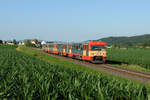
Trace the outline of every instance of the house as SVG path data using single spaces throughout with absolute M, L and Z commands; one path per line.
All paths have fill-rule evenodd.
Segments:
M 7 42 L 8 45 L 13 45 L 15 44 L 11 42 Z
M 42 40 L 41 45 L 46 45 L 46 43 L 47 42 L 43 41 Z
M 31 40 L 30 42 L 33 44 L 38 44 L 38 40 Z
M 19 45 L 24 45 L 24 42 L 19 42 Z

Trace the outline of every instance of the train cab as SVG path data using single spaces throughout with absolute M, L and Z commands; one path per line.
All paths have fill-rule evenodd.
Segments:
M 96 62 L 102 61 L 104 64 L 106 60 L 106 42 L 98 41 L 95 42 L 90 42 L 89 45 L 89 56 L 92 57 L 92 62 L 94 63 L 98 63 Z
M 91 61 L 93 63 L 105 63 L 106 59 L 106 42 L 100 41 L 94 41 L 92 42 L 87 43 L 89 44 L 84 44 L 83 47 L 83 59 L 86 60 Z

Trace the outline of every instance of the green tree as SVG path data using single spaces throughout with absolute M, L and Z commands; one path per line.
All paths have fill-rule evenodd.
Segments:
M 0 40 L 0 44 L 3 44 L 3 42 L 4 41 Z
M 13 39 L 13 43 L 16 44 L 17 44 L 17 43 L 16 39 Z
M 30 47 L 34 47 L 36 46 L 29 41 L 31 40 L 25 40 L 24 42 L 25 46 Z
M 142 45 L 144 48 L 148 46 L 148 41 L 144 41 L 142 44 Z
M 35 43 L 38 44 L 38 40 L 36 39 L 34 39 Z

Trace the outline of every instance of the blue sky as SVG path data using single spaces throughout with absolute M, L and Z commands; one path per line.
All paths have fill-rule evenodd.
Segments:
M 14 38 L 18 40 L 26 39 L 30 38 L 34 38 L 46 40 L 74 41 L 82 41 L 92 39 L 98 39 L 103 37 L 114 36 L 129 36 L 145 34 L 150 34 L 150 0 L 0 0 L 0 39 L 6 40 L 8 39 L 10 40 Z

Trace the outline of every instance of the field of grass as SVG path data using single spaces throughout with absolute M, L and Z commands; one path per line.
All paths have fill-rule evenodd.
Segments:
M 150 72 L 150 49 L 135 49 L 129 48 L 131 49 L 108 49 L 107 54 L 107 60 L 120 62 L 125 63 L 132 64 L 131 70 L 133 68 L 134 69 L 145 71 Z M 134 65 L 140 65 L 138 66 L 132 66 Z M 144 68 L 142 68 L 138 67 L 140 66 Z M 132 67 L 137 67 L 135 68 Z
M 147 90 L 143 84 L 138 84 L 131 81 L 124 80 L 120 80 L 119 78 L 112 77 L 108 75 L 101 73 L 95 73 L 96 71 L 89 69 L 85 70 L 78 68 L 80 67 L 75 67 L 75 64 L 69 65 L 69 63 L 65 63 L 60 65 L 55 64 L 62 61 L 57 60 L 59 59 L 52 58 L 50 59 L 54 59 L 49 63 L 43 60 L 42 59 L 46 59 L 49 60 L 49 58 L 44 54 L 35 52 L 31 52 L 31 50 L 23 50 L 20 48 L 18 52 L 14 48 L 10 47 L 11 48 L 7 47 L 0 46 L 0 98 L 3 99 L 10 99 L 17 100 L 15 99 L 22 100 L 51 100 L 49 99 L 55 100 L 59 100 L 63 99 L 68 100 L 92 100 L 90 99 L 99 100 L 147 100 Z M 25 51 L 29 53 L 29 52 L 33 54 L 34 56 L 20 52 L 21 51 Z M 37 57 L 43 58 L 41 59 L 38 59 Z

